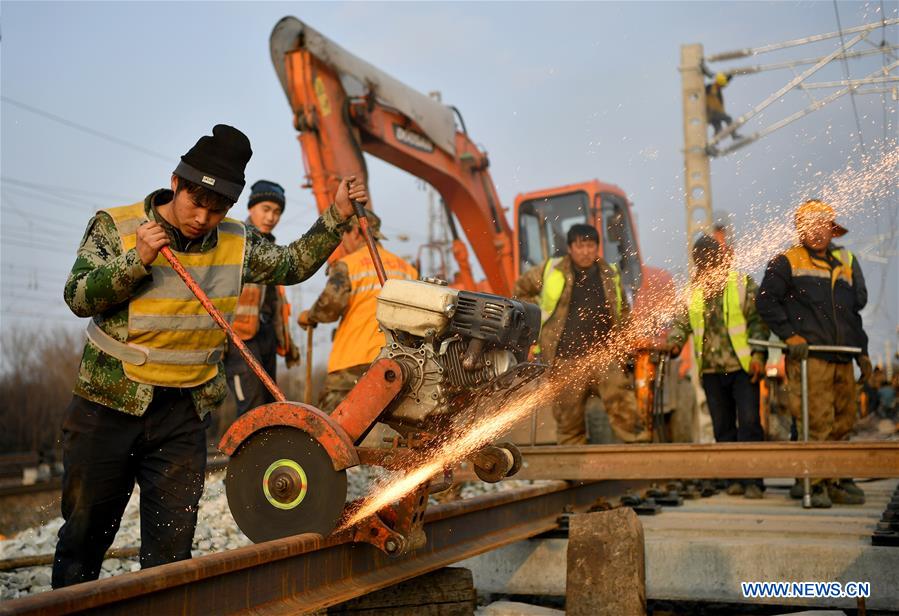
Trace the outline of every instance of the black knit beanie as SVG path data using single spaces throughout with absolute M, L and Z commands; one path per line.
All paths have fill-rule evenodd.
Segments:
M 285 192 L 282 186 L 274 182 L 266 180 L 259 180 L 252 185 L 248 203 L 248 209 L 252 208 L 255 204 L 265 201 L 270 201 L 279 204 L 283 213 L 286 205 Z
M 225 196 L 236 202 L 245 185 L 244 171 L 252 153 L 249 140 L 242 132 L 231 126 L 220 124 L 213 127 L 212 136 L 204 136 L 183 156 L 174 173 L 182 178 Z

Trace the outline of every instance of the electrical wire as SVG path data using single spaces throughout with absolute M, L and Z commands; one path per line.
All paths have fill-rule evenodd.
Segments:
M 87 196 L 108 199 L 112 199 L 118 202 L 126 202 L 132 198 L 119 195 L 64 186 L 54 185 L 24 180 L 7 176 L 0 176 L 0 182 L 5 182 L 46 192 L 57 193 L 62 193 L 68 195 L 72 193 L 81 194 Z
M 854 115 L 859 143 L 863 154 L 867 157 L 867 151 L 863 136 L 855 95 L 855 89 L 850 85 L 849 93 Z M 838 7 L 837 0 L 833 0 L 833 3 L 840 42 L 845 52 L 845 42 Z M 850 71 L 847 58 L 843 55 L 842 59 L 844 78 L 848 83 L 851 79 L 850 75 Z
M 170 163 L 172 162 L 172 157 L 146 148 L 142 146 L 119 138 L 78 123 L 72 121 L 52 113 L 45 111 L 23 102 L 11 98 L 7 96 L 0 96 L 0 100 L 9 104 L 30 112 L 37 115 L 110 142 L 133 150 L 164 161 Z

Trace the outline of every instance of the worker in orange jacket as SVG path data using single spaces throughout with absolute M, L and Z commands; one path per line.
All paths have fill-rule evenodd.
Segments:
M 340 322 L 335 334 L 323 391 L 319 398 L 319 409 L 331 413 L 355 385 L 385 344 L 385 336 L 379 329 L 376 317 L 376 302 L 381 286 L 364 238 L 355 218 L 349 229 L 344 232 L 341 245 L 347 255 L 330 265 L 326 287 L 309 310 L 303 311 L 298 318 L 299 325 L 305 329 L 318 323 Z M 380 218 L 372 212 L 368 212 L 369 228 L 377 242 L 379 253 L 388 279 L 416 280 L 419 274 L 413 266 L 381 246 L 380 241 L 386 239 L 380 230 L 381 224 Z
M 299 363 L 299 352 L 291 339 L 289 327 L 290 305 L 287 301 L 284 287 L 280 285 L 269 285 L 246 283 L 242 288 L 235 311 L 233 328 L 273 379 L 276 379 L 277 355 L 285 357 L 288 368 Z M 275 238 L 272 234 L 283 213 L 286 202 L 284 189 L 279 184 L 266 180 L 260 180 L 252 185 L 248 205 L 247 225 L 254 227 L 269 241 L 274 242 Z M 236 349 L 230 348 L 225 358 L 227 381 L 237 403 L 237 416 L 266 403 L 274 402 L 274 398 L 249 367 Z

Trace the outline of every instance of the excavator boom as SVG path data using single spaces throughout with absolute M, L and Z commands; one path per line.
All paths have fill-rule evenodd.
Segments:
M 340 178 L 350 174 L 368 180 L 363 152 L 367 152 L 425 181 L 440 193 L 449 211 L 458 219 L 494 293 L 511 296 L 514 283 L 513 233 L 505 218 L 490 175 L 488 156 L 476 147 L 463 128 L 456 129 L 453 109 L 412 89 L 356 56 L 294 17 L 285 17 L 277 23 L 270 37 L 272 61 L 292 110 L 302 149 L 308 186 L 312 188 L 319 211 L 323 211 L 333 202 Z

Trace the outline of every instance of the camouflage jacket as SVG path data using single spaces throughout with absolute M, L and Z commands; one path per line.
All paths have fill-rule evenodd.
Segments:
M 328 278 L 325 288 L 309 310 L 309 317 L 312 322 L 319 323 L 329 323 L 334 322 L 341 318 L 348 306 L 352 288 L 347 264 L 339 260 L 331 264 L 328 269 Z
M 565 275 L 565 286 L 554 312 L 542 326 L 539 338 L 539 344 L 543 360 L 549 364 L 553 363 L 557 349 L 567 322 L 574 281 L 571 258 L 566 255 L 556 268 Z M 513 294 L 516 298 L 539 305 L 543 285 L 545 262 L 528 270 L 516 281 Z M 606 301 L 613 300 L 609 305 L 609 312 L 612 316 L 612 328 L 621 327 L 629 318 L 630 310 L 626 298 L 623 298 L 620 315 L 612 306 L 616 294 L 614 272 L 604 260 L 598 258 L 599 269 Z
M 705 303 L 704 321 L 705 325 L 702 347 L 702 373 L 724 373 L 741 371 L 742 367 L 730 341 L 724 319 L 723 292 Z M 755 303 L 758 286 L 751 277 L 747 277 L 745 305 L 743 311 L 746 322 L 748 338 L 766 340 L 769 336 L 769 330 L 758 313 Z M 668 342 L 682 348 L 692 331 L 686 308 L 676 319 L 668 336 Z M 760 351 L 752 353 L 752 358 L 764 362 L 768 354 Z
M 123 342 L 127 340 L 128 300 L 137 293 L 152 275 L 151 268 L 144 267 L 135 248 L 124 253 L 118 232 L 111 217 L 100 211 L 89 222 L 64 290 L 64 301 L 77 316 L 94 318 L 106 333 Z M 255 229 L 248 227 L 242 281 L 248 283 L 291 285 L 305 280 L 318 270 L 339 243 L 347 225 L 333 205 L 313 225 L 306 234 L 288 246 L 278 246 L 267 240 Z M 127 379 L 121 361 L 105 353 L 88 340 L 85 345 L 74 392 L 79 396 L 132 415 L 142 415 L 152 400 L 154 387 Z M 143 204 L 148 219 L 157 222 L 166 229 L 173 249 L 184 252 L 201 252 L 215 247 L 217 240 L 216 230 L 197 240 L 188 240 L 158 214 L 155 208 L 172 200 L 172 191 L 163 189 L 149 194 Z M 227 392 L 223 367 L 220 362 L 217 376 L 202 385 L 192 388 L 191 393 L 198 414 L 203 417 L 222 402 Z

